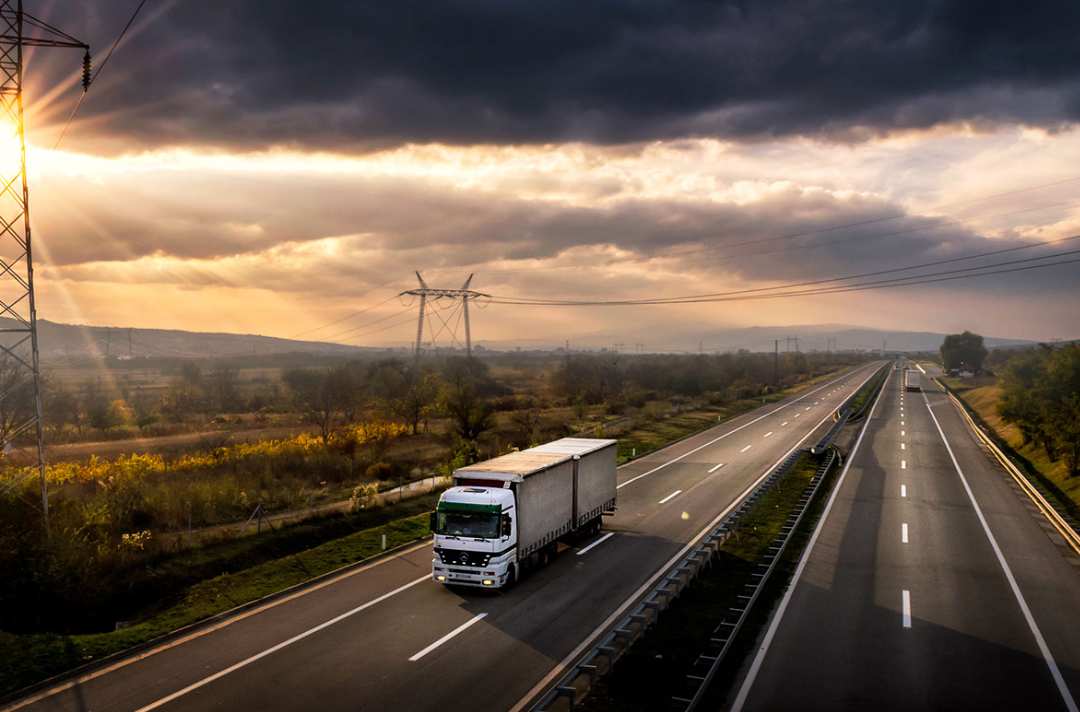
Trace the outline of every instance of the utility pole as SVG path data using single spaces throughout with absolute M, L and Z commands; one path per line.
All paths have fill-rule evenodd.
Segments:
M 779 349 L 778 351 L 779 338 L 774 341 L 774 383 L 778 388 L 779 384 L 779 357 L 778 359 Z
M 0 305 L 4 316 L 15 322 L 12 327 L 0 329 L 0 351 L 20 373 L 0 393 L 0 401 L 11 399 L 17 401 L 31 394 L 33 405 L 28 414 L 20 416 L 0 442 L 0 451 L 7 450 L 14 440 L 29 432 L 36 433 L 36 466 L 27 470 L 27 478 L 37 471 L 41 480 L 42 511 L 46 536 L 49 531 L 48 493 L 45 468 L 45 453 L 39 347 L 34 282 L 33 257 L 26 160 L 23 89 L 24 75 L 24 47 L 62 47 L 84 49 L 82 85 L 84 93 L 90 84 L 90 46 L 23 12 L 23 0 L 0 0 L 0 142 L 6 142 L 8 147 L 0 152 L 9 165 L 0 169 L 3 180 L 0 187 Z M 28 25 L 36 36 L 27 36 L 24 31 Z
M 132 353 L 132 328 L 129 326 L 128 333 L 129 358 L 130 361 L 133 358 Z

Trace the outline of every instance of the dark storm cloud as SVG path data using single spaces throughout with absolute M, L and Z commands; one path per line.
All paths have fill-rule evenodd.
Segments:
M 166 171 L 151 182 L 136 173 L 111 176 L 101 184 L 77 178 L 53 178 L 42 187 L 68 197 L 53 210 L 41 215 L 36 233 L 63 277 L 75 280 L 157 282 L 191 285 L 239 285 L 286 292 L 360 293 L 395 278 L 409 278 L 414 269 L 456 282 L 475 270 L 477 289 L 498 294 L 569 298 L 621 298 L 685 295 L 687 280 L 716 285 L 718 292 L 736 280 L 794 282 L 833 278 L 959 257 L 1028 244 L 1019 237 L 987 239 L 972 230 L 934 218 L 906 215 L 900 207 L 881 198 L 782 187 L 744 205 L 630 196 L 594 207 L 504 198 L 417 181 L 358 178 L 354 176 L 264 176 L 242 180 L 216 171 Z M 1076 289 L 1075 265 L 1017 282 L 1029 290 Z M 666 273 L 685 277 L 655 293 L 647 282 Z M 125 266 L 126 261 L 151 256 L 179 259 L 154 266 Z M 314 243 L 328 237 L 341 237 L 327 253 Z M 1049 254 L 1041 248 L 1017 252 L 1012 258 Z M 131 197 L 122 204 L 106 199 L 117 190 Z M 1006 257 L 952 265 L 967 267 L 1010 258 Z M 983 286 L 1000 292 L 1003 282 L 987 280 Z
M 163 144 L 211 143 L 244 149 L 280 144 L 359 151 L 409 142 L 506 143 L 576 140 L 613 143 L 683 136 L 759 137 L 826 134 L 852 138 L 895 128 L 921 128 L 960 119 L 979 123 L 1018 122 L 1055 128 L 1080 117 L 1080 4 L 1055 0 L 1015 3 L 974 0 L 850 1 L 564 0 L 529 2 L 494 0 L 284 2 L 184 0 L 173 4 L 123 45 L 92 90 L 71 141 L 86 150 L 127 150 Z M 136 3 L 58 3 L 45 18 L 93 43 L 99 60 Z

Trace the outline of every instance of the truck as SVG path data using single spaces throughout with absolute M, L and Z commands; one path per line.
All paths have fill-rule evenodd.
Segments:
M 433 581 L 443 584 L 499 589 L 513 585 L 527 569 L 547 564 L 557 552 L 558 542 L 579 533 L 599 533 L 604 515 L 615 511 L 617 490 L 616 464 L 617 440 L 566 438 L 463 467 L 453 472 L 453 485 L 442 494 L 431 520 L 434 537 Z
M 914 390 L 916 391 L 920 390 L 920 371 L 913 369 L 909 369 L 904 372 L 904 384 L 905 390 L 910 391 Z

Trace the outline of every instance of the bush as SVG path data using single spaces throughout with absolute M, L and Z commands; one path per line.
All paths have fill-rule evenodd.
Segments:
M 365 509 L 369 509 L 376 504 L 376 497 L 378 490 L 377 486 L 373 482 L 355 487 L 350 498 L 350 511 L 357 511 Z
M 367 468 L 365 472 L 365 476 L 371 479 L 377 479 L 383 482 L 387 481 L 397 474 L 397 469 L 393 464 L 383 461 L 374 463 Z

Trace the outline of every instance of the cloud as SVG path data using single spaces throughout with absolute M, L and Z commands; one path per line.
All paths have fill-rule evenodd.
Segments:
M 226 3 L 176 3 L 140 20 L 92 89 L 69 141 L 86 152 L 115 153 L 171 145 L 218 145 L 233 150 L 255 150 L 274 145 L 361 152 L 409 143 L 508 144 L 578 141 L 608 145 L 697 135 L 752 140 L 798 135 L 859 141 L 888 132 L 962 123 L 984 128 L 1015 122 L 1057 130 L 1080 117 L 1080 46 L 1075 41 L 1080 5 L 1046 0 L 1023 4 L 939 0 L 887 3 L 847 0 L 702 2 L 698 0 L 518 3 L 488 0 L 313 3 L 306 5 L 236 0 Z M 92 43 L 99 59 L 127 18 L 127 4 L 57 4 L 47 20 Z M 43 87 L 74 69 L 75 59 L 37 56 L 31 78 Z M 63 123 L 64 112 L 56 107 L 53 123 Z

